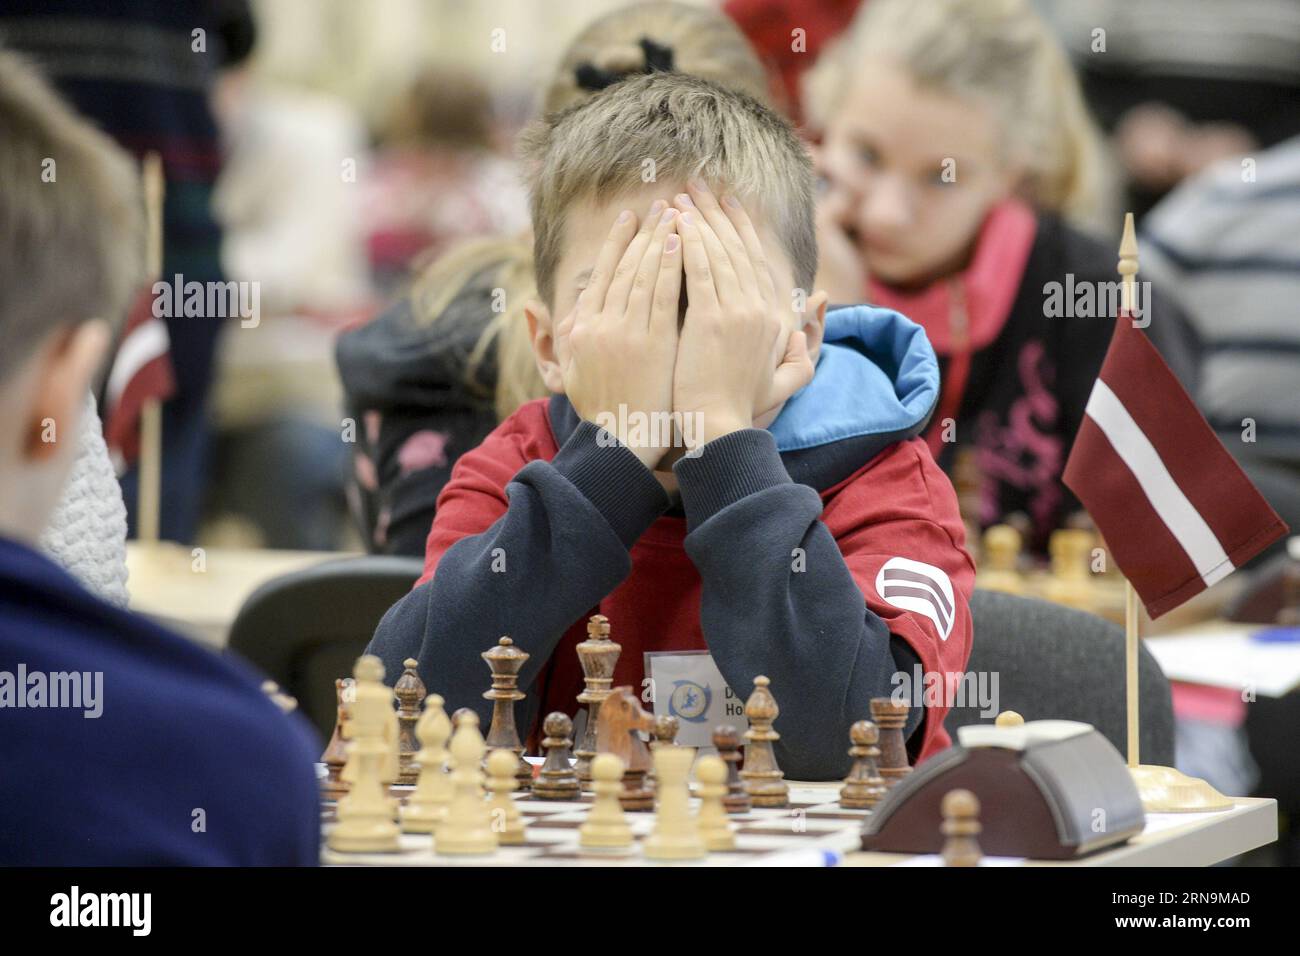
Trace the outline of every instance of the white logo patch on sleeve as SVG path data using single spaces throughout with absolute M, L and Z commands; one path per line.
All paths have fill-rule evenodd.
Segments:
M 946 641 L 951 631 L 955 617 L 954 591 L 948 575 L 938 567 L 902 557 L 892 557 L 881 567 L 875 582 L 876 591 L 883 601 L 901 609 L 921 614 L 934 622 L 941 639 Z

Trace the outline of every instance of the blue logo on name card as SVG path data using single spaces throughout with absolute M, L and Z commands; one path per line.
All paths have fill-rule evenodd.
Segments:
M 683 679 L 674 682 L 672 693 L 669 700 L 669 714 L 693 723 L 705 722 L 712 697 L 711 687 L 705 685 L 701 685 L 693 681 Z

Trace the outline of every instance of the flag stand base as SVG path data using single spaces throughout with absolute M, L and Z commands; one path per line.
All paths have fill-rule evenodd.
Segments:
M 1186 775 L 1173 768 L 1154 765 L 1140 765 L 1128 768 L 1140 795 L 1144 810 L 1157 813 L 1202 812 L 1215 812 L 1231 809 L 1234 805 L 1232 800 L 1220 793 L 1206 781 Z

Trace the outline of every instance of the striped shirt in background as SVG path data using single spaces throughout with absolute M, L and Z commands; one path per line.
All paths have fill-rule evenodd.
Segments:
M 1250 158 L 1222 163 L 1176 189 L 1143 221 L 1142 273 L 1175 292 L 1202 340 L 1203 362 L 1196 399 L 1205 415 L 1237 457 L 1273 459 L 1300 468 L 1300 136 Z M 1250 442 L 1249 425 L 1253 420 L 1255 441 Z

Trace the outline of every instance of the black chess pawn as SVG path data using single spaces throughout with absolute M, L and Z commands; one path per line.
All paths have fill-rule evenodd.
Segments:
M 724 724 L 715 728 L 712 737 L 712 743 L 727 766 L 727 792 L 723 799 L 724 806 L 729 814 L 746 813 L 751 809 L 751 802 L 739 772 L 742 759 L 739 733 L 733 725 Z
M 977 867 L 983 854 L 977 840 L 982 828 L 979 821 L 980 805 L 975 794 L 965 789 L 955 789 L 946 793 L 941 802 L 941 813 L 942 819 L 941 832 L 945 838 L 941 854 L 945 866 L 956 867 Z
M 910 708 L 906 701 L 897 701 L 891 698 L 874 698 L 869 701 L 870 712 L 879 732 L 878 742 L 880 753 L 877 763 L 878 771 L 888 788 L 895 786 L 899 780 L 911 773 L 903 731 Z
M 849 753 L 853 760 L 850 772 L 846 778 L 840 792 L 840 803 L 842 807 L 853 809 L 873 809 L 886 793 L 888 788 L 877 770 L 877 763 L 880 753 L 877 743 L 879 738 L 878 728 L 870 721 L 862 720 L 854 723 L 850 730 L 851 747 Z
M 533 798 L 547 800 L 577 800 L 580 793 L 580 783 L 571 761 L 572 733 L 572 719 L 562 712 L 553 712 L 546 717 L 543 726 L 545 737 L 541 743 L 545 754 L 545 761 L 533 786 Z
M 651 739 L 649 746 L 653 761 L 653 751 L 661 746 L 671 746 L 675 744 L 679 726 L 678 718 L 670 715 L 661 715 L 655 718 L 651 731 Z M 646 777 L 646 787 L 652 791 L 658 788 L 653 764 Z

